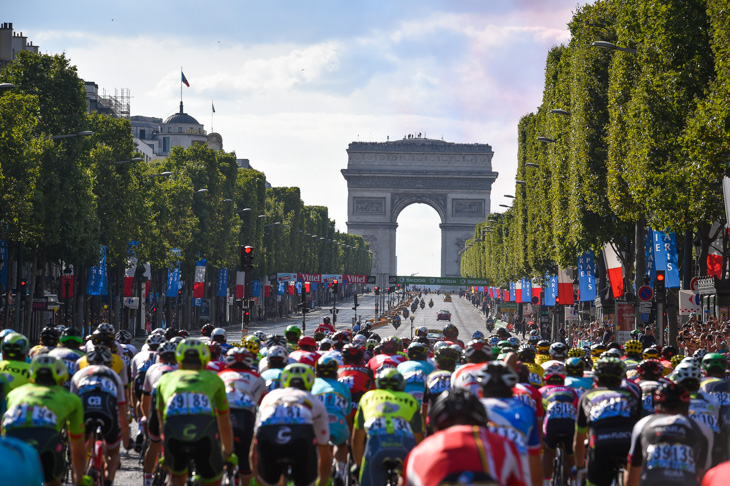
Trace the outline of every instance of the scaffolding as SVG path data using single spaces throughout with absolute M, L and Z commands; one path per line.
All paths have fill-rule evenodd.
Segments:
M 130 101 L 131 97 L 129 88 L 122 88 L 120 89 L 114 88 L 114 95 L 107 95 L 106 89 L 103 89 L 103 93 L 98 95 L 97 100 L 99 107 L 110 111 L 112 115 L 118 118 L 130 118 Z

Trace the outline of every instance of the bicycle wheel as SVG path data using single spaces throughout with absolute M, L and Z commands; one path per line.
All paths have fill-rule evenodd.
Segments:
M 160 461 L 155 468 L 152 483 L 153 486 L 165 486 L 167 483 L 167 474 L 166 470 Z

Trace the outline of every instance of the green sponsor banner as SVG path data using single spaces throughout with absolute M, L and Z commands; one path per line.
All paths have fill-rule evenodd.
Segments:
M 399 284 L 433 285 L 471 286 L 489 286 L 489 279 L 461 278 L 431 277 L 409 276 L 397 276 L 395 281 Z
M 499 304 L 500 311 L 501 310 L 507 310 L 512 309 L 516 310 L 517 308 L 517 303 L 511 302 L 504 302 Z

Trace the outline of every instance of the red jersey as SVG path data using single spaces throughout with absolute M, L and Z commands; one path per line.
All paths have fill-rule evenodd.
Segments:
M 316 363 L 320 358 L 320 354 L 316 352 L 313 352 L 298 350 L 289 353 L 289 358 L 293 359 L 300 363 L 309 365 L 314 367 Z
M 467 476 L 470 483 L 487 484 L 495 483 L 504 486 L 527 486 L 519 454 L 514 443 L 483 427 L 459 425 L 435 433 L 425 439 L 408 454 L 404 466 L 404 484 L 408 486 L 437 486 L 445 483 L 456 484 L 465 473 L 472 473 Z
M 331 333 L 335 333 L 336 331 L 333 325 L 329 324 L 321 323 L 323 324 L 319 324 L 317 328 L 315 329 L 315 333 L 318 332 L 327 333 L 327 332 Z
M 213 371 L 217 373 L 221 371 L 225 368 L 225 363 L 220 361 L 210 361 L 206 366 L 205 370 Z
M 355 366 L 349 365 L 347 366 L 341 366 L 338 370 L 338 380 L 349 387 L 352 395 L 352 415 L 354 419 L 360 399 L 364 393 L 373 389 L 375 384 L 373 373 L 371 369 L 363 366 Z
M 381 354 L 375 356 L 368 361 L 367 365 L 371 370 L 375 374 L 384 367 L 390 367 L 397 368 L 398 364 L 407 361 L 407 357 L 399 354 L 391 355 Z
M 512 390 L 515 397 L 521 400 L 521 401 L 535 410 L 537 419 L 539 422 L 544 418 L 544 409 L 542 395 L 538 389 L 532 385 L 524 383 L 518 383 Z
M 463 388 L 468 390 L 475 394 L 478 397 L 482 397 L 482 385 L 477 381 L 477 376 L 486 363 L 467 363 L 457 368 L 451 375 L 451 388 Z

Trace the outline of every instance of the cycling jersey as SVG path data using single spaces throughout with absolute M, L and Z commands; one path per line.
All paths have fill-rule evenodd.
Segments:
M 427 404 L 432 405 L 438 396 L 444 391 L 451 389 L 451 372 L 446 370 L 437 370 L 428 375 L 426 382 L 426 386 L 424 394 L 423 401 L 429 403 Z
M 343 444 L 348 440 L 349 434 L 349 430 L 346 418 L 351 414 L 352 409 L 350 388 L 345 384 L 333 378 L 316 378 L 311 393 L 325 405 L 329 418 L 330 441 L 335 445 L 339 445 Z
M 577 413 L 578 397 L 577 392 L 572 388 L 561 385 L 547 385 L 539 390 L 542 397 L 545 413 L 543 425 L 543 433 L 545 445 L 551 449 L 555 449 L 562 444 L 567 454 L 573 454 L 573 438 Z
M 52 356 L 56 357 L 62 360 L 66 366 L 69 374 L 69 376 L 73 376 L 76 369 L 75 364 L 77 360 L 84 356 L 84 353 L 80 350 L 63 347 L 59 347 L 51 350 L 48 354 Z
M 153 351 L 146 351 L 138 354 L 131 359 L 131 375 L 134 388 L 133 388 L 135 395 L 138 399 L 141 399 L 146 374 L 150 367 L 155 363 L 157 356 L 157 352 Z
M 205 370 L 214 372 L 216 374 L 222 371 L 225 367 L 225 363 L 221 361 L 217 360 L 212 360 L 206 365 Z
M 125 387 L 129 384 L 129 374 L 128 369 L 120 356 L 116 354 L 112 354 L 112 362 L 111 367 L 114 372 L 118 374 L 122 382 Z M 89 366 L 87 356 L 83 356 L 76 361 L 76 371 L 84 368 L 85 367 Z
M 155 389 L 160 378 L 165 374 L 178 369 L 178 365 L 174 364 L 161 362 L 151 365 L 145 374 L 144 382 L 142 388 L 143 395 L 151 395 Z
M 656 390 L 660 386 L 660 382 L 652 380 L 642 380 L 637 382 L 642 392 L 642 417 L 655 413 L 655 410 L 653 400 L 653 395 Z
M 482 398 L 481 401 L 487 411 L 489 430 L 509 439 L 514 442 L 522 456 L 539 454 L 541 445 L 537 418 L 534 409 L 514 396 L 509 398 Z
M 484 363 L 468 363 L 457 368 L 451 375 L 451 389 L 462 388 L 469 390 L 478 397 L 481 397 L 482 388 L 480 383 L 478 382 L 477 377 L 484 365 Z
M 11 437 L 4 437 L 0 439 L 0 469 L 6 478 L 12 478 L 14 484 L 23 485 L 40 485 L 44 483 L 43 471 L 43 467 L 39 459 L 38 451 L 29 444 L 21 440 Z
M 309 365 L 313 367 L 315 366 L 320 357 L 320 353 L 314 352 L 297 350 L 289 354 L 290 358 L 300 363 Z M 342 363 L 339 364 L 342 365 Z
M 80 370 L 72 377 L 70 391 L 81 398 L 84 408 L 84 416 L 86 421 L 92 420 L 97 422 L 101 427 L 103 437 L 110 448 L 115 448 L 121 439 L 121 429 L 119 421 L 119 406 L 126 403 L 124 388 L 119 377 L 111 368 L 101 365 L 91 365 Z
M 228 413 L 229 405 L 223 381 L 217 375 L 201 370 L 176 370 L 161 377 L 158 382 L 156 393 L 164 422 L 170 417 L 190 416 L 188 415 L 213 417 Z
M 730 462 L 724 462 L 707 471 L 702 480 L 701 486 L 726 486 L 727 482 L 727 478 L 730 477 Z
M 535 358 L 535 364 L 542 366 L 542 364 L 552 359 L 551 358 L 550 356 L 546 354 L 537 354 Z
M 697 479 L 700 469 L 704 471 L 710 467 L 712 432 L 705 426 L 682 415 L 655 414 L 643 418 L 634 426 L 631 438 L 631 445 L 627 460 L 631 466 L 642 467 L 640 479 L 642 486 L 699 486 Z
M 710 394 L 699 391 L 691 394 L 689 416 L 694 420 L 705 424 L 716 434 L 720 434 L 720 402 Z
M 349 387 L 351 394 L 351 415 L 354 419 L 361 398 L 365 393 L 373 388 L 374 384 L 374 379 L 372 371 L 368 368 L 363 366 L 359 366 L 347 365 L 349 366 L 339 367 L 338 372 L 338 380 Z
M 423 402 L 423 398 L 425 390 L 426 377 L 433 371 L 434 366 L 426 361 L 416 361 L 410 360 L 399 364 L 397 367 L 398 372 L 402 374 L 405 381 L 405 391 L 418 400 L 419 404 Z
M 490 432 L 487 428 L 464 425 L 460 425 L 447 428 L 428 437 L 411 451 L 407 457 L 404 468 L 404 485 L 409 486 L 437 486 L 445 484 L 497 484 L 507 486 L 522 486 L 527 484 L 522 468 L 519 453 L 516 447 L 511 441 L 507 441 L 500 435 Z
M 32 358 L 38 355 L 43 354 L 48 354 L 51 350 L 55 349 L 55 346 L 47 346 L 40 344 L 34 346 L 30 349 L 28 353 L 28 357 L 32 360 Z
M 268 392 L 281 388 L 280 377 L 283 369 L 272 368 L 261 371 L 260 375 L 265 382 Z
M 372 371 L 374 375 L 377 375 L 378 371 L 384 368 L 388 367 L 395 368 L 401 363 L 407 360 L 407 357 L 400 354 L 390 355 L 384 354 L 380 354 L 375 356 L 368 361 L 367 365 Z
M 713 455 L 713 462 L 718 463 L 730 459 L 730 380 L 726 378 L 722 378 L 708 377 L 702 382 L 700 391 L 708 394 L 719 402 L 720 406 L 719 416 L 721 425 L 720 428 L 720 438 L 716 437 Z
M 262 400 L 258 411 L 255 425 L 256 429 L 267 426 L 288 425 L 308 425 L 313 427 L 317 444 L 324 445 L 328 444 L 330 437 L 327 411 L 323 403 L 308 392 L 293 388 L 281 388 L 268 393 Z
M 594 385 L 593 379 L 589 377 L 578 377 L 566 376 L 564 382 L 565 386 L 573 388 L 577 393 L 580 398 L 586 391 L 591 389 Z
M 524 363 L 528 369 L 529 373 L 529 383 L 534 386 L 538 388 L 544 386 L 543 376 L 544 378 L 544 371 L 545 371 L 543 367 L 534 363 Z
M 13 390 L 29 382 L 30 380 L 30 365 L 23 361 L 5 360 L 0 362 L 0 374 L 3 374 L 9 383 L 9 390 Z
M 542 422 L 545 414 L 542 397 L 538 388 L 526 383 L 517 383 L 512 390 L 515 398 L 517 398 L 532 408 L 537 416 L 538 422 Z

